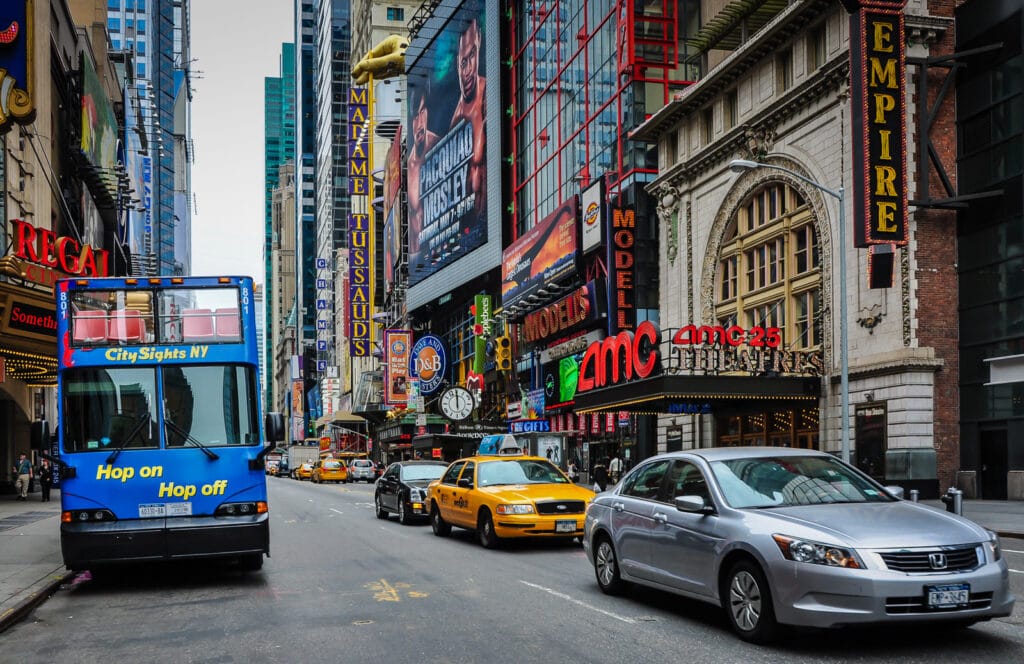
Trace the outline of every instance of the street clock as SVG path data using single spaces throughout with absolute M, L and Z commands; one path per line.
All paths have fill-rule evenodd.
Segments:
M 460 387 L 451 387 L 444 392 L 440 397 L 440 408 L 442 413 L 449 419 L 456 422 L 465 420 L 469 418 L 474 407 L 474 399 L 472 393 L 467 389 Z

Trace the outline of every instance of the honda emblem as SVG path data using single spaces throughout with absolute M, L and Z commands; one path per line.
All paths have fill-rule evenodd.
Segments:
M 947 568 L 947 558 L 945 553 L 929 553 L 929 561 L 931 569 L 936 570 L 941 570 Z

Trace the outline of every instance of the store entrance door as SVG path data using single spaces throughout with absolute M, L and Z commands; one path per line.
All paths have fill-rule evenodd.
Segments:
M 981 431 L 980 444 L 980 462 L 981 498 L 992 500 L 1006 500 L 1008 496 L 1007 476 L 1008 472 L 1008 448 L 1007 433 L 1006 429 Z

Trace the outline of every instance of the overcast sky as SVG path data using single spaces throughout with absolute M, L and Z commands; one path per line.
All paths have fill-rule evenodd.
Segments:
M 196 158 L 192 168 L 192 187 L 197 202 L 192 219 L 192 273 L 196 275 L 252 275 L 259 284 L 264 281 L 263 243 L 264 231 L 264 117 L 263 104 L 264 76 L 279 76 L 281 43 L 293 41 L 293 0 L 199 0 L 191 3 L 193 70 L 196 74 L 192 112 L 192 130 Z

